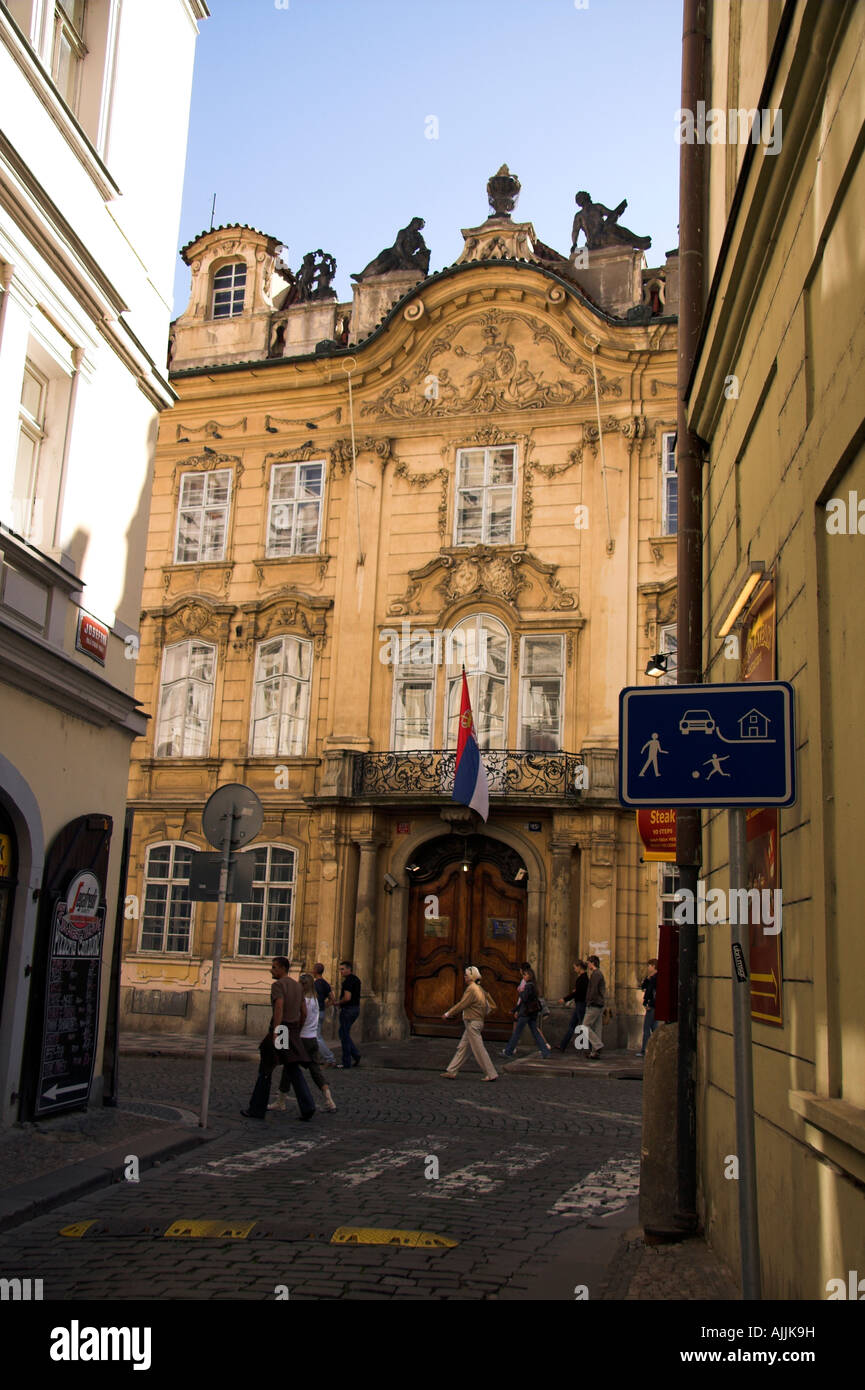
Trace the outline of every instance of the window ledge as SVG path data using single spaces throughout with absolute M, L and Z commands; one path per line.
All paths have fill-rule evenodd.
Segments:
M 789 1091 L 788 1098 L 791 1108 L 805 1119 L 807 1123 L 831 1135 L 865 1156 L 865 1110 L 841 1099 L 821 1097 L 815 1093 L 799 1091 Z
M 111 201 L 120 194 L 120 189 L 71 110 L 59 95 L 49 74 L 26 37 L 5 8 L 0 8 L 0 38 L 23 73 L 33 91 L 88 174 L 105 201 Z
M 809 1146 L 861 1182 L 865 1182 L 865 1109 L 838 1098 L 820 1097 L 816 1093 L 790 1090 L 787 1095 L 790 1108 L 804 1120 L 806 1126 L 805 1139 Z
M 266 555 L 254 563 L 263 566 L 279 564 L 306 562 L 317 564 L 327 564 L 331 557 L 327 554 L 319 552 L 311 553 L 296 554 L 275 556 Z

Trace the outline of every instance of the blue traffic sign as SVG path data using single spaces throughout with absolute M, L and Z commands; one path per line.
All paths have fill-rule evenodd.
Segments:
M 624 806 L 766 807 L 791 805 L 796 801 L 793 708 L 793 688 L 785 682 L 649 687 L 631 687 L 621 690 L 619 729 L 620 762 L 619 797 Z

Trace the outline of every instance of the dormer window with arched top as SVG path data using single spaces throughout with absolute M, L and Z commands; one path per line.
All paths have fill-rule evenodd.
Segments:
M 244 312 L 247 267 L 245 261 L 236 261 L 223 266 L 216 271 L 213 278 L 213 303 L 212 310 L 214 319 L 237 316 Z

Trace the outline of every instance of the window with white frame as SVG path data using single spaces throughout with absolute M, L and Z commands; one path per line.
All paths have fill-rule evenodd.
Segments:
M 274 465 L 271 475 L 267 545 L 266 554 L 268 558 L 305 554 L 317 554 L 319 547 L 322 507 L 324 465 L 322 461 Z
M 392 749 L 396 751 L 427 750 L 432 747 L 433 716 L 435 689 L 435 668 L 431 665 L 422 665 L 409 662 L 396 667 L 394 672 Z
M 51 57 L 51 76 L 61 96 L 71 110 L 77 114 L 80 91 L 82 68 L 87 52 L 84 42 L 84 31 L 86 0 L 55 0 L 54 6 Z
M 561 749 L 564 666 L 564 635 L 550 636 L 527 636 L 522 639 L 519 749 L 538 751 L 557 751 Z
M 476 614 L 455 626 L 447 653 L 447 690 L 445 716 L 445 748 L 457 748 L 462 687 L 462 665 L 465 667 L 478 745 L 481 750 L 505 749 L 507 736 L 508 690 L 510 639 L 507 630 L 499 620 L 488 614 Z
M 194 639 L 168 647 L 164 654 L 156 737 L 155 757 L 206 757 L 209 747 L 216 664 L 216 647 Z
M 283 636 L 261 643 L 257 649 L 256 656 L 251 739 L 252 756 L 303 756 L 306 749 L 309 719 L 312 654 L 312 642 L 291 636 Z
M 674 925 L 674 919 L 673 914 L 676 907 L 680 881 L 677 864 L 668 862 L 660 862 L 658 866 L 658 923 L 665 925 Z
M 153 845 L 147 851 L 145 867 L 145 894 L 140 943 L 141 951 L 190 952 L 193 905 L 189 890 L 190 865 L 194 849 L 190 846 L 173 842 Z
M 212 312 L 214 318 L 220 318 L 237 316 L 243 313 L 245 301 L 247 269 L 245 261 L 236 261 L 223 266 L 215 272 L 213 279 L 213 293 Z
M 662 535 L 675 535 L 677 531 L 678 501 L 678 486 L 676 452 L 676 433 L 663 433 L 662 438 Z
M 231 488 L 231 469 L 208 473 L 190 472 L 182 474 L 175 557 L 175 563 L 202 563 L 223 561 L 225 555 Z
M 509 544 L 513 541 L 516 470 L 516 447 L 511 447 L 460 449 L 457 454 L 457 476 L 455 544 L 459 546 L 481 544 Z
M 667 672 L 659 678 L 658 685 L 677 685 L 677 626 L 674 624 L 661 627 L 659 631 L 659 653 L 667 656 Z
M 239 905 L 237 952 L 238 956 L 272 957 L 280 955 L 290 956 L 293 914 L 296 854 L 293 849 L 268 845 L 245 851 L 254 855 L 252 901 Z
M 30 540 L 41 528 L 38 514 L 40 503 L 40 460 L 45 438 L 48 380 L 28 358 L 25 365 L 19 411 L 18 437 L 13 496 L 14 527 L 26 539 Z

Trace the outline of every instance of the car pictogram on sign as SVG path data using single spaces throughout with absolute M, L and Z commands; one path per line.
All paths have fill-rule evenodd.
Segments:
M 702 731 L 708 734 L 714 733 L 716 727 L 714 719 L 707 710 L 688 710 L 679 722 L 679 730 L 684 736 L 693 731 Z

